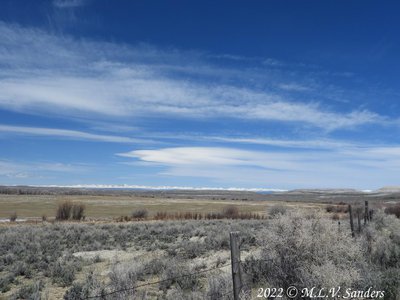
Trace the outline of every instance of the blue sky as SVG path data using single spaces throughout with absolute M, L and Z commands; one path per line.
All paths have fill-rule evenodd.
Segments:
M 121 185 L 260 188 L 290 189 L 299 188 L 346 188 L 373 189 L 389 185 L 399 185 L 400 163 L 400 41 L 398 12 L 400 8 L 398 1 L 148 1 L 70 0 L 37 1 L 5 0 L 0 3 L 0 184 L 63 185 Z

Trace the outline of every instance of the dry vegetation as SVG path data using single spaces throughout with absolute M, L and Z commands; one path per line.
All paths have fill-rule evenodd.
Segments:
M 277 208 L 272 218 L 260 220 L 242 220 L 238 219 L 136 222 L 130 223 L 88 224 L 59 222 L 54 224 L 46 223 L 37 226 L 17 225 L 0 227 L 0 294 L 10 299 L 81 299 L 104 294 L 104 299 L 231 299 L 231 287 L 230 267 L 224 265 L 229 263 L 229 231 L 239 231 L 243 242 L 241 247 L 246 284 L 253 290 L 253 297 L 257 287 L 286 287 L 293 284 L 299 286 L 342 286 L 361 289 L 371 286 L 385 291 L 388 299 L 396 299 L 400 294 L 400 220 L 379 210 L 375 213 L 374 219 L 353 239 L 348 226 L 339 226 L 323 213 Z M 240 213 L 228 206 L 223 213 L 232 216 Z M 136 286 L 152 282 L 159 283 L 138 288 Z M 137 212 L 136 216 L 145 217 L 143 212 Z M 119 290 L 123 291 L 106 296 L 106 294 Z
M 44 206 L 53 208 L 45 211 L 37 210 L 38 224 L 18 222 L 17 215 L 25 217 L 19 202 L 7 212 L 9 220 L 15 221 L 0 226 L 0 299 L 83 299 L 99 296 L 93 299 L 212 299 L 232 299 L 232 280 L 230 272 L 229 231 L 240 231 L 242 263 L 245 284 L 254 299 L 258 287 L 280 287 L 339 286 L 363 290 L 371 286 L 378 290 L 385 290 L 385 299 L 400 299 L 400 233 L 399 204 L 394 203 L 381 208 L 375 202 L 371 207 L 374 211 L 372 221 L 359 227 L 353 239 L 348 220 L 348 205 L 339 201 L 332 203 L 307 203 L 232 199 L 148 198 L 121 196 L 108 197 L 103 195 L 41 195 Z M 119 207 L 107 221 L 92 221 L 94 203 L 108 207 L 109 212 L 115 209 L 110 203 L 118 205 L 122 202 L 124 210 Z M 362 218 L 364 212 L 360 203 L 353 202 L 353 215 Z

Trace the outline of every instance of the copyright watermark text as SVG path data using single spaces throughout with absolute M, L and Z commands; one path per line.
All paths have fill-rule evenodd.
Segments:
M 315 299 L 324 298 L 331 299 L 329 298 L 355 299 L 359 298 L 378 299 L 382 299 L 385 295 L 385 291 L 375 290 L 371 287 L 365 290 L 360 290 L 349 288 L 336 287 L 324 288 L 310 287 L 312 288 L 298 288 L 294 286 L 290 286 L 287 288 L 257 288 L 257 298 L 271 299 L 272 298 L 290 298 L 288 299 L 300 298 Z

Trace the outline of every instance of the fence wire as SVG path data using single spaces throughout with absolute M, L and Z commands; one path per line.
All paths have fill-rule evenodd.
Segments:
M 195 276 L 215 270 L 223 268 L 232 265 L 229 263 L 217 267 L 211 268 L 193 273 L 183 275 L 169 278 L 162 280 L 151 282 L 145 283 L 128 288 L 113 291 L 99 295 L 84 297 L 86 298 L 80 298 L 81 300 L 92 299 L 100 298 L 104 298 L 108 296 L 124 292 L 131 291 L 135 290 L 142 287 L 149 286 L 162 283 L 193 276 Z
M 104 299 L 108 296 L 114 295 L 120 293 L 136 290 L 136 289 L 172 281 L 184 278 L 195 276 L 216 270 L 231 266 L 231 263 L 228 263 L 221 266 L 219 266 L 192 273 L 156 281 L 141 284 L 137 285 L 127 288 L 116 290 L 107 293 L 103 293 L 100 295 L 90 296 L 82 298 L 81 296 L 80 300 L 96 299 L 97 298 Z M 233 293 L 232 289 L 220 295 L 219 296 L 220 292 L 215 292 L 206 296 L 213 300 L 222 299 L 227 296 Z M 269 262 L 274 261 L 271 259 L 248 259 L 244 261 L 238 261 L 238 263 L 242 265 L 244 262 L 251 263 L 255 263 Z M 242 284 L 241 289 L 246 292 L 251 291 L 251 284 Z M 243 270 L 244 273 L 248 275 L 253 275 L 249 273 Z M 105 287 L 108 288 L 113 284 L 110 284 Z M 150 275 L 153 273 L 147 273 L 144 275 Z M 110 263 L 106 265 L 112 265 L 115 263 Z M 149 266 L 143 270 L 148 270 Z

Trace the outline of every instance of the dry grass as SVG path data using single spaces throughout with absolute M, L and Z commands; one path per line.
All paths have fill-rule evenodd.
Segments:
M 230 205 L 239 209 L 241 213 L 253 213 L 264 215 L 272 207 L 278 204 L 290 207 L 317 208 L 324 207 L 324 204 L 279 201 L 243 200 L 220 200 L 208 198 L 201 199 L 183 198 L 172 198 L 154 197 L 154 198 L 134 196 L 107 196 L 73 195 L 69 196 L 61 195 L 0 195 L 0 218 L 4 219 L 8 219 L 13 212 L 17 212 L 19 219 L 34 218 L 40 221 L 44 215 L 50 220 L 55 217 L 58 204 L 67 201 L 73 203 L 80 203 L 85 205 L 85 214 L 87 219 L 113 219 L 125 215 L 129 212 L 141 210 L 148 210 L 148 218 L 153 218 L 157 213 L 162 212 L 167 214 L 186 213 L 200 213 L 205 214 L 210 213 L 221 212 L 226 206 Z

